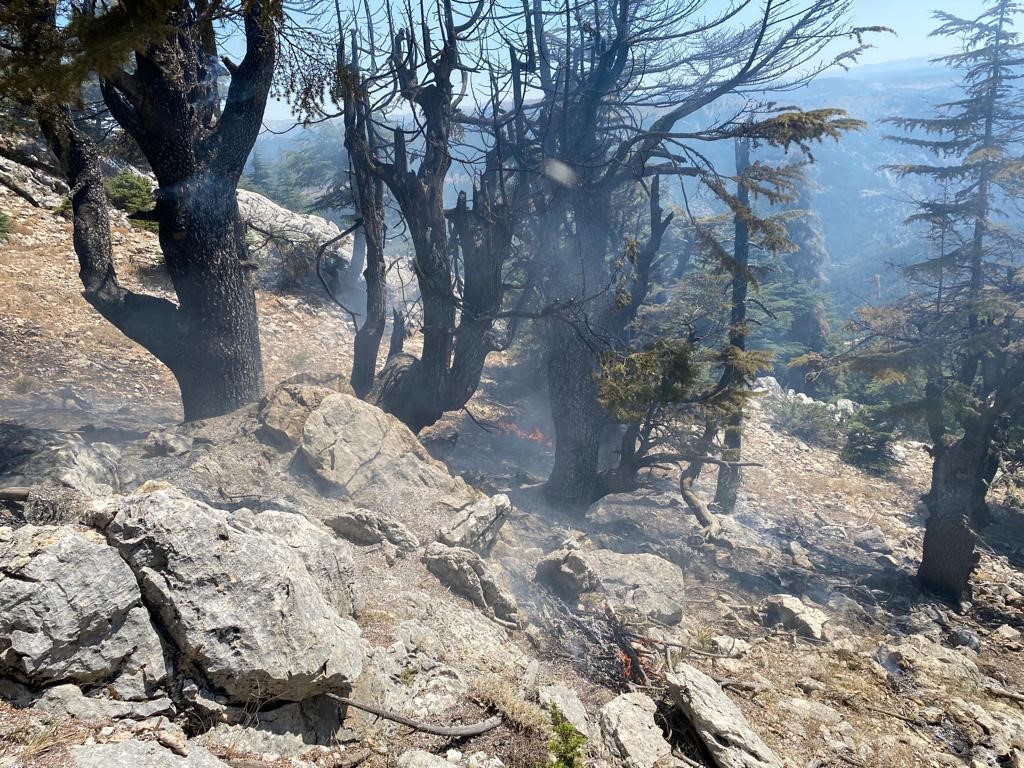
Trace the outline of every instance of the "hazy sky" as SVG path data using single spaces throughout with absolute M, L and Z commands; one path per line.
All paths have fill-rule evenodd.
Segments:
M 932 38 L 928 35 L 937 25 L 932 16 L 933 11 L 941 10 L 963 17 L 971 18 L 979 14 L 983 5 L 982 0 L 854 0 L 854 23 L 861 26 L 878 25 L 892 28 L 898 35 L 873 35 L 871 42 L 877 47 L 864 55 L 861 60 L 862 65 L 909 58 L 932 57 L 952 51 L 953 41 L 947 38 Z

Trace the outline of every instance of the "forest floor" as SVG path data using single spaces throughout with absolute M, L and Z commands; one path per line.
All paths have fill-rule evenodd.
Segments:
M 422 436 L 429 449 L 472 484 L 490 493 L 507 492 L 517 508 L 495 553 L 529 618 L 540 628 L 537 642 L 549 657 L 570 663 L 581 676 L 601 678 L 591 696 L 608 698 L 607 688 L 625 683 L 601 658 L 609 648 L 567 654 L 578 619 L 554 616 L 532 588 L 536 562 L 570 538 L 622 552 L 652 552 L 681 565 L 686 581 L 686 613 L 680 626 L 659 635 L 647 660 L 654 680 L 675 648 L 695 665 L 729 682 L 731 696 L 763 738 L 793 766 L 888 766 L 997 765 L 1024 766 L 1024 595 L 1024 522 L 1019 514 L 999 509 L 996 524 L 985 532 L 973 603 L 957 610 L 918 594 L 913 578 L 925 525 L 918 500 L 927 486 L 930 463 L 922 445 L 904 443 L 905 460 L 887 477 L 873 477 L 842 462 L 835 451 L 812 447 L 774 428 L 768 406 L 755 409 L 747 425 L 745 459 L 760 465 L 746 469 L 739 510 L 723 523 L 731 547 L 708 542 L 673 493 L 675 476 L 661 472 L 645 478 L 645 489 L 627 497 L 612 497 L 583 516 L 549 508 L 539 489 L 553 452 L 542 390 L 522 380 L 500 357 L 488 369 L 480 392 L 465 413 L 451 414 Z M 180 419 L 173 379 L 154 359 L 107 324 L 82 300 L 68 223 L 0 190 L 0 202 L 16 224 L 0 250 L 0 418 L 30 426 L 75 430 L 89 424 L 146 430 Z M 352 329 L 340 310 L 313 296 L 261 293 L 257 294 L 268 383 L 302 371 L 348 370 Z M 113 236 L 119 274 L 127 287 L 170 295 L 160 275 L 154 235 L 118 225 Z M 777 593 L 796 594 L 828 617 L 826 637 L 808 638 L 761 623 L 756 608 L 764 598 Z M 698 486 L 705 497 L 713 493 L 714 473 L 708 472 Z

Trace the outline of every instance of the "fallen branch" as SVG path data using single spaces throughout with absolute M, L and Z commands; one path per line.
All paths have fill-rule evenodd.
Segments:
M 0 500 L 5 501 L 17 501 L 22 502 L 27 501 L 31 489 L 27 487 L 19 487 L 15 486 L 13 487 L 0 488 Z
M 462 726 L 440 726 L 426 723 L 409 718 L 405 716 L 355 701 L 349 698 L 327 693 L 327 697 L 345 705 L 367 712 L 381 718 L 401 724 L 423 733 L 451 738 L 464 738 L 484 734 L 500 726 L 503 720 L 500 714 L 478 723 Z
M 926 723 L 914 718 L 902 715 L 896 712 L 868 705 L 864 707 L 869 711 L 889 716 L 915 726 L 918 727 L 926 727 Z
M 13 180 L 4 175 L 0 175 L 0 184 L 6 187 L 36 208 L 42 207 L 33 195 Z
M 1004 688 L 1000 686 L 988 685 L 984 687 L 987 692 L 993 695 L 1009 699 L 1020 703 L 1024 703 L 1024 694 Z

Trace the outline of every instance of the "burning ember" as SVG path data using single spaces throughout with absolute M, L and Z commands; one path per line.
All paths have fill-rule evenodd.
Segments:
M 553 441 L 546 435 L 537 428 L 530 431 L 524 430 L 515 423 L 508 421 L 503 421 L 498 423 L 498 428 L 505 432 L 511 433 L 520 438 L 545 445 L 549 447 L 553 447 Z

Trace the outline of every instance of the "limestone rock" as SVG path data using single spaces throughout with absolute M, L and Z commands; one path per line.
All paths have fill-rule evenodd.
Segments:
M 403 524 L 384 514 L 377 514 L 365 509 L 355 508 L 335 513 L 323 520 L 325 524 L 340 536 L 356 544 L 365 545 L 377 544 L 386 541 L 390 542 L 401 552 L 408 553 L 420 547 L 419 539 Z
M 876 525 L 867 528 L 854 536 L 853 541 L 856 546 L 868 552 L 879 554 L 891 554 L 893 550 L 880 527 Z
M 187 436 L 178 434 L 170 430 L 150 432 L 144 443 L 144 450 L 147 456 L 173 456 L 185 454 L 193 448 L 193 439 Z
M 251 222 L 263 230 L 274 234 L 275 238 L 266 242 L 266 238 L 259 238 L 250 249 L 258 266 L 256 277 L 259 286 L 269 290 L 277 290 L 314 273 L 317 248 L 341 235 L 337 225 L 318 216 L 295 213 L 254 192 L 239 189 L 237 193 L 239 213 L 244 221 Z M 343 270 L 351 261 L 351 239 L 347 238 L 328 247 L 324 259 Z
M 235 512 L 234 519 L 245 522 L 256 530 L 264 533 L 298 553 L 311 577 L 315 580 L 320 590 L 339 614 L 344 617 L 352 616 L 361 609 L 362 599 L 357 591 L 351 549 L 347 543 L 339 540 L 326 528 L 297 513 L 274 510 L 267 510 L 257 513 L 242 509 Z
M 641 693 L 634 692 L 620 695 L 601 708 L 598 718 L 602 741 L 612 757 L 615 765 L 624 768 L 652 768 L 675 764 L 664 762 L 671 758 L 671 748 L 655 721 L 656 704 L 650 698 Z
M 768 626 L 780 624 L 784 627 L 795 631 L 802 636 L 817 640 L 829 639 L 831 635 L 831 627 L 827 626 L 830 618 L 821 610 L 807 605 L 798 597 L 785 594 L 777 594 L 764 599 L 761 603 L 760 610 L 764 624 Z
M 60 681 L 85 685 L 110 684 L 123 699 L 143 699 L 163 684 L 166 672 L 161 644 L 142 601 L 135 575 L 111 546 L 97 532 L 66 526 L 25 526 L 15 530 L 0 528 L 0 672 L 39 686 Z
M 345 494 L 357 503 L 383 488 L 396 485 L 433 490 L 454 490 L 457 485 L 444 466 L 432 459 L 410 430 L 395 418 L 374 406 L 348 395 L 338 393 L 327 396 L 307 419 L 303 431 L 301 450 L 309 465 L 322 481 Z
M 73 768 L 227 768 L 227 764 L 218 759 L 203 747 L 191 746 L 187 757 L 178 756 L 154 741 L 129 740 L 120 743 L 110 744 L 98 744 L 70 747 Z
M 399 757 L 397 762 L 398 768 L 451 768 L 453 764 L 441 757 L 421 750 L 412 750 L 404 753 Z
M 507 518 L 512 511 L 512 504 L 506 494 L 498 494 L 486 499 L 481 500 L 459 511 L 451 522 L 437 533 L 437 539 L 448 546 L 468 548 L 486 557 L 494 545 Z
M 465 597 L 479 607 L 491 612 L 498 620 L 514 623 L 518 620 L 518 607 L 514 598 L 499 582 L 481 557 L 469 549 L 447 546 L 437 541 L 428 547 L 421 558 L 428 570 L 456 594 Z
M 682 664 L 666 678 L 672 700 L 692 724 L 697 734 L 713 758 L 717 768 L 783 768 L 783 763 L 750 727 L 739 710 L 713 679 L 689 665 Z
M 361 671 L 364 646 L 358 626 L 336 610 L 337 596 L 328 596 L 311 573 L 299 548 L 265 531 L 248 513 L 235 514 L 206 506 L 171 488 L 127 497 L 119 502 L 105 533 L 137 576 L 146 604 L 154 611 L 174 645 L 184 669 L 194 671 L 231 701 L 245 703 L 255 697 L 276 697 L 285 701 L 299 701 L 326 691 L 346 691 Z
M 547 685 L 541 687 L 538 692 L 539 700 L 542 706 L 549 710 L 556 707 L 570 724 L 578 731 L 589 739 L 591 735 L 589 719 L 585 708 L 578 695 L 574 690 L 562 685 Z
M 283 755 L 297 755 L 316 745 L 331 746 L 337 743 L 344 730 L 344 706 L 327 697 L 319 696 L 307 700 L 263 709 L 253 712 L 252 708 L 228 712 L 231 723 L 219 723 L 201 737 L 204 745 L 218 745 L 249 753 L 271 753 Z
M 62 684 L 45 689 L 32 705 L 34 709 L 52 714 L 68 716 L 84 720 L 119 719 L 130 719 L 141 720 L 159 715 L 174 714 L 175 708 L 170 699 L 164 696 L 145 701 L 136 702 L 104 697 L 98 695 L 86 696 L 78 686 L 71 684 Z
M 325 397 L 336 392 L 331 389 L 321 385 L 285 382 L 281 384 L 266 396 L 259 405 L 258 418 L 261 424 L 260 435 L 269 441 L 287 450 L 292 450 L 301 443 L 304 424 L 310 413 L 318 407 Z
M 682 619 L 684 587 L 682 571 L 676 565 L 652 554 L 622 554 L 608 550 L 590 550 L 563 548 L 553 553 L 539 562 L 536 571 L 537 579 L 546 582 L 577 600 L 589 594 L 600 599 L 608 598 L 624 608 L 634 610 L 651 620 L 666 624 L 676 624 Z

